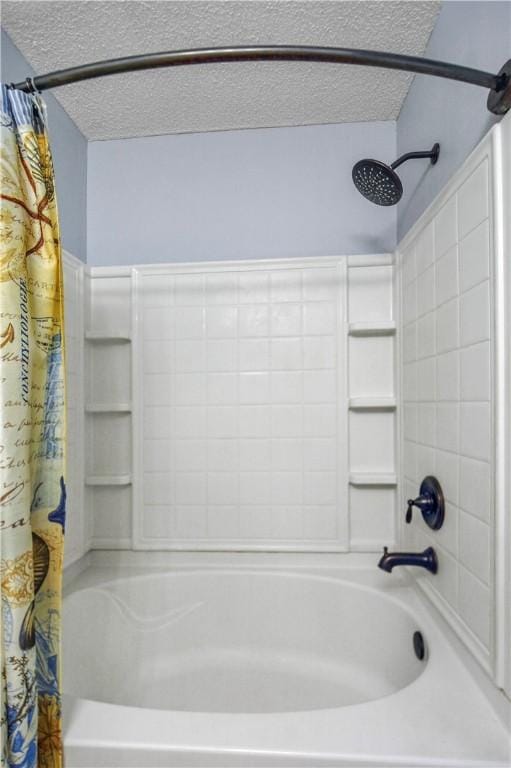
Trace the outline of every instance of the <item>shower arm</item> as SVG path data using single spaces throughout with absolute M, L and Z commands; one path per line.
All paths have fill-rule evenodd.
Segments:
M 252 61 L 307 61 L 368 66 L 400 70 L 440 77 L 467 83 L 490 89 L 487 102 L 488 110 L 495 114 L 505 114 L 511 107 L 511 59 L 507 61 L 497 74 L 446 62 L 388 52 L 344 48 L 305 46 L 280 46 L 225 47 L 183 50 L 144 54 L 101 61 L 55 71 L 30 78 L 10 86 L 26 92 L 42 91 L 93 78 L 128 72 L 166 67 L 201 64 Z
M 409 152 L 404 154 L 391 164 L 390 167 L 394 170 L 405 162 L 411 159 L 417 159 L 430 158 L 432 165 L 436 164 L 439 155 L 440 147 L 439 143 L 435 143 L 433 147 L 430 151 L 423 151 Z

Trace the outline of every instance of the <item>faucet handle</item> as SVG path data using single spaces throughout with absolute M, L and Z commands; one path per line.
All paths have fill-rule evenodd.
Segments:
M 445 510 L 443 493 L 439 483 L 433 476 L 427 476 L 421 483 L 419 494 L 416 499 L 408 499 L 405 520 L 408 524 L 412 522 L 413 508 L 414 506 L 420 509 L 424 520 L 431 529 L 437 530 L 442 526 Z

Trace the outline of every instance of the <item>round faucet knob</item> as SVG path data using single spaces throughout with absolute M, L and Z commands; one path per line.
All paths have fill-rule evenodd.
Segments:
M 421 483 L 419 494 L 416 499 L 408 499 L 405 519 L 406 523 L 411 523 L 414 506 L 421 510 L 422 516 L 427 525 L 434 530 L 438 530 L 442 526 L 445 509 L 443 493 L 437 479 L 432 476 L 427 476 Z

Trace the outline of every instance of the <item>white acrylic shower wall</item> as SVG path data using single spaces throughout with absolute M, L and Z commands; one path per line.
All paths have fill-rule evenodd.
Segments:
M 337 551 L 374 551 L 394 541 L 396 466 L 394 340 L 391 256 L 322 259 L 142 267 L 126 270 L 93 268 L 91 322 L 88 333 L 88 496 L 94 521 L 93 546 L 107 548 L 176 549 L 235 549 Z
M 511 559 L 509 555 L 509 520 L 511 432 L 511 216 L 511 122 L 509 115 L 488 135 L 401 244 L 394 268 L 392 256 L 321 258 L 281 261 L 160 265 L 155 267 L 89 269 L 65 255 L 69 462 L 66 564 L 92 549 L 241 549 L 375 552 L 394 543 L 397 511 L 400 545 L 417 550 L 432 544 L 440 556 L 437 576 L 412 571 L 420 586 L 497 683 L 511 693 Z M 404 525 L 404 499 L 415 495 L 424 475 L 437 474 L 447 495 L 447 517 L 442 531 L 431 533 L 417 513 L 411 526 Z M 394 307 L 398 307 L 398 348 L 396 353 Z M 396 405 L 402 421 L 396 436 Z
M 400 245 L 398 259 L 402 298 L 401 337 L 403 412 L 403 499 L 416 496 L 423 476 L 436 474 L 447 498 L 445 525 L 436 533 L 427 528 L 419 512 L 415 514 L 412 526 L 403 525 L 404 506 L 400 517 L 402 546 L 416 551 L 434 545 L 439 558 L 439 573 L 434 577 L 424 572 L 415 573 L 417 581 L 490 674 L 503 684 L 506 649 L 504 613 L 505 587 L 504 581 L 506 520 L 509 513 L 509 498 L 499 492 L 499 484 L 509 471 L 505 465 L 504 427 L 506 392 L 504 384 L 505 345 L 503 265 L 502 148 L 509 121 L 491 131 Z
M 89 547 L 87 523 L 84 513 L 84 467 L 83 414 L 84 402 L 83 383 L 84 289 L 85 270 L 83 262 L 65 252 L 63 257 L 65 332 L 66 396 L 66 430 L 67 434 L 66 463 L 67 510 L 66 518 L 65 559 L 66 566 L 83 556 Z

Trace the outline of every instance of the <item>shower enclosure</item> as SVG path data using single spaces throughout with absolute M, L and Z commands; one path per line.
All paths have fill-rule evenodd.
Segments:
M 509 689 L 509 631 L 505 612 L 508 562 L 505 464 L 508 454 L 506 368 L 509 223 L 504 213 L 509 199 L 510 125 L 508 117 L 489 133 L 393 253 L 326 258 L 85 268 L 68 259 L 68 314 L 78 313 L 70 328 L 85 346 L 85 512 L 70 521 L 69 541 L 76 542 L 65 601 L 66 741 L 70 765 L 308 765 L 397 764 L 506 766 L 508 706 L 495 688 Z M 423 477 L 435 473 L 445 493 L 445 520 L 440 530 L 428 527 L 419 513 L 406 523 L 406 500 L 417 497 Z M 417 552 L 434 547 L 439 572 L 382 573 L 376 567 L 384 545 Z M 84 374 L 79 358 L 72 375 L 78 379 Z

